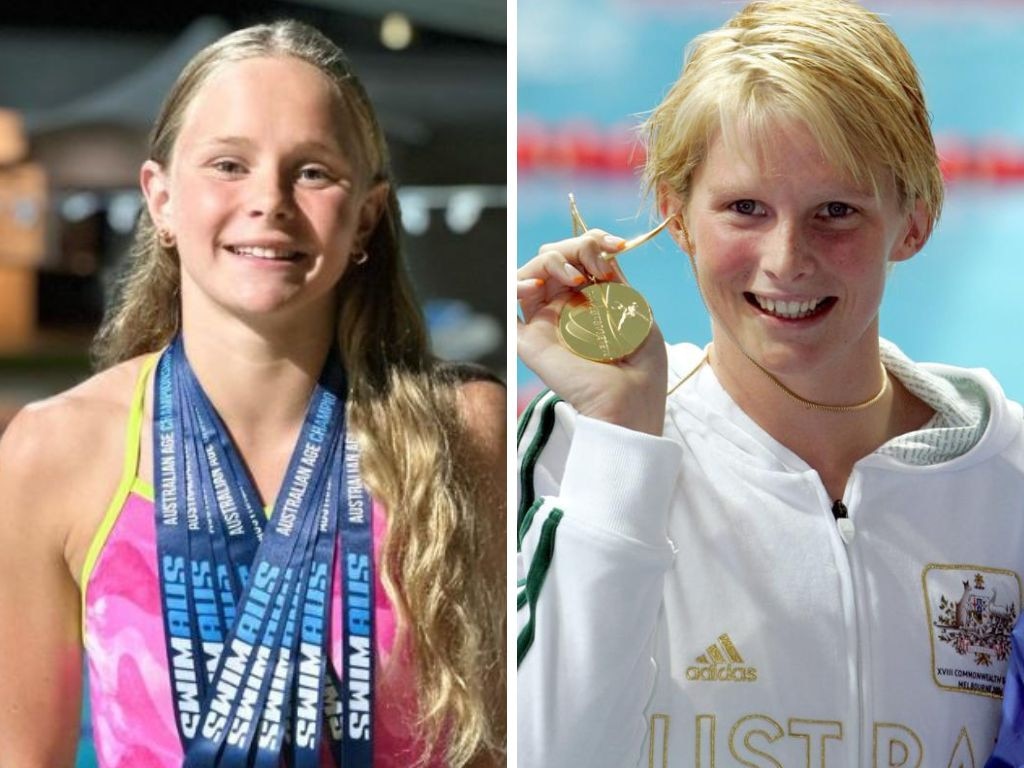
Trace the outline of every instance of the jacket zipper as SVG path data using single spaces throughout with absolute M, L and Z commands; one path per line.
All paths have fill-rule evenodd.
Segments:
M 833 501 L 831 510 L 839 531 L 840 536 L 846 546 L 851 543 L 855 535 L 855 527 L 853 522 L 849 517 L 848 508 L 840 498 Z
M 849 514 L 849 508 L 840 497 L 831 502 L 831 511 L 843 544 L 843 550 L 846 557 L 845 564 L 851 591 L 854 640 L 854 651 L 856 655 L 855 667 L 856 671 L 854 681 L 857 691 L 857 720 L 856 727 L 851 729 L 857 734 L 854 748 L 858 758 L 863 757 L 865 731 L 867 724 L 867 710 L 862 682 L 864 672 L 859 621 L 860 615 L 857 603 L 858 597 L 855 582 L 854 567 L 849 557 L 849 548 L 855 536 L 855 525 Z
M 837 521 L 840 519 L 848 519 L 848 510 L 842 499 L 835 499 L 832 505 L 832 514 Z

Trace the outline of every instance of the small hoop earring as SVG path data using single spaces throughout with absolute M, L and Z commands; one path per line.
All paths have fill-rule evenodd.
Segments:
M 158 232 L 158 242 L 161 247 L 168 250 L 175 247 L 175 237 L 168 229 L 160 229 Z
M 352 259 L 353 263 L 358 266 L 362 266 L 364 264 L 369 260 L 369 256 L 366 250 L 364 249 L 355 254 Z

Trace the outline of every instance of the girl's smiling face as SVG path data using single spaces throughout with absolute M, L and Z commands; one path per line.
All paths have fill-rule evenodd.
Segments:
M 347 268 L 352 254 L 363 248 L 378 219 L 386 197 L 386 185 L 369 186 L 370 170 L 353 154 L 355 121 L 347 115 L 334 85 L 315 67 L 294 57 L 257 57 L 223 65 L 202 85 L 187 108 L 168 168 L 149 160 L 142 168 L 142 184 L 155 225 L 173 234 L 181 262 L 183 307 L 190 312 L 204 305 L 245 317 L 313 308 L 318 312 L 333 304 L 333 289 Z
M 877 376 L 878 314 L 889 264 L 912 257 L 927 239 L 929 224 L 922 205 L 903 205 L 891 180 L 881 173 L 878 191 L 854 181 L 827 162 L 808 128 L 802 122 L 777 124 L 769 140 L 733 153 L 720 135 L 711 142 L 706 159 L 694 175 L 690 200 L 684 205 L 675 200 L 688 226 L 699 285 L 711 315 L 715 350 L 728 357 L 727 347 L 742 351 L 780 378 L 809 376 L 820 381 L 823 374 L 842 377 L 865 367 L 872 376 Z M 672 208 L 672 194 L 665 197 Z

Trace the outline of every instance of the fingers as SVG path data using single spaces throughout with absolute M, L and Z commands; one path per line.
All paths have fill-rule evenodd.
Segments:
M 530 278 L 517 280 L 517 300 L 526 320 L 532 319 L 538 308 L 543 305 L 546 293 L 545 288 L 547 281 L 542 278 Z
M 518 272 L 518 280 L 536 278 L 550 280 L 570 288 L 580 286 L 591 277 L 597 280 L 603 280 L 612 273 L 606 261 L 601 257 L 603 253 L 615 253 L 623 246 L 624 240 L 600 230 L 590 230 L 584 235 L 541 246 L 536 257 L 523 266 Z
M 624 283 L 628 282 L 618 263 L 616 258 L 613 257 L 605 261 L 605 266 L 610 270 L 613 276 L 611 279 Z
M 540 307 L 560 296 L 565 296 L 590 282 L 599 281 L 622 280 L 622 275 L 614 261 L 606 261 L 601 255 L 619 250 L 625 241 L 601 230 L 590 230 L 584 235 L 541 246 L 537 255 L 517 271 L 517 295 L 524 318 L 528 322 Z
M 525 319 L 528 323 L 538 310 L 559 298 L 564 299 L 577 289 L 588 284 L 588 279 L 579 268 L 561 253 L 555 250 L 546 250 L 540 254 L 518 271 L 517 288 L 517 297 Z

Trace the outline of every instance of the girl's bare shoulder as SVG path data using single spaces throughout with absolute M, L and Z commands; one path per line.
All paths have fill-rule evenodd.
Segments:
M 461 424 L 460 445 L 456 447 L 466 468 L 474 478 L 474 482 L 481 501 L 499 512 L 499 519 L 503 520 L 507 466 L 506 436 L 507 432 L 506 402 L 507 394 L 505 387 L 491 380 L 470 380 L 460 384 L 457 391 L 457 400 Z
M 482 366 L 470 363 L 445 362 L 438 365 L 438 373 L 453 386 L 456 394 L 456 403 L 461 423 L 462 438 L 472 443 L 477 450 L 481 449 L 493 459 L 504 458 L 506 426 L 506 404 L 508 393 L 504 383 L 490 371 Z
M 506 427 L 506 408 L 507 392 L 504 386 L 492 380 L 472 380 L 459 383 L 457 400 L 461 418 L 471 440 L 487 447 L 489 453 L 498 452 L 503 457 Z
M 133 395 L 144 357 L 123 362 L 96 374 L 71 389 L 25 406 L 12 420 L 0 441 L 0 489 L 9 497 L 17 494 L 12 488 L 31 492 L 34 497 L 58 498 L 65 493 L 81 494 L 104 484 L 104 476 L 117 476 L 123 451 L 123 438 Z

